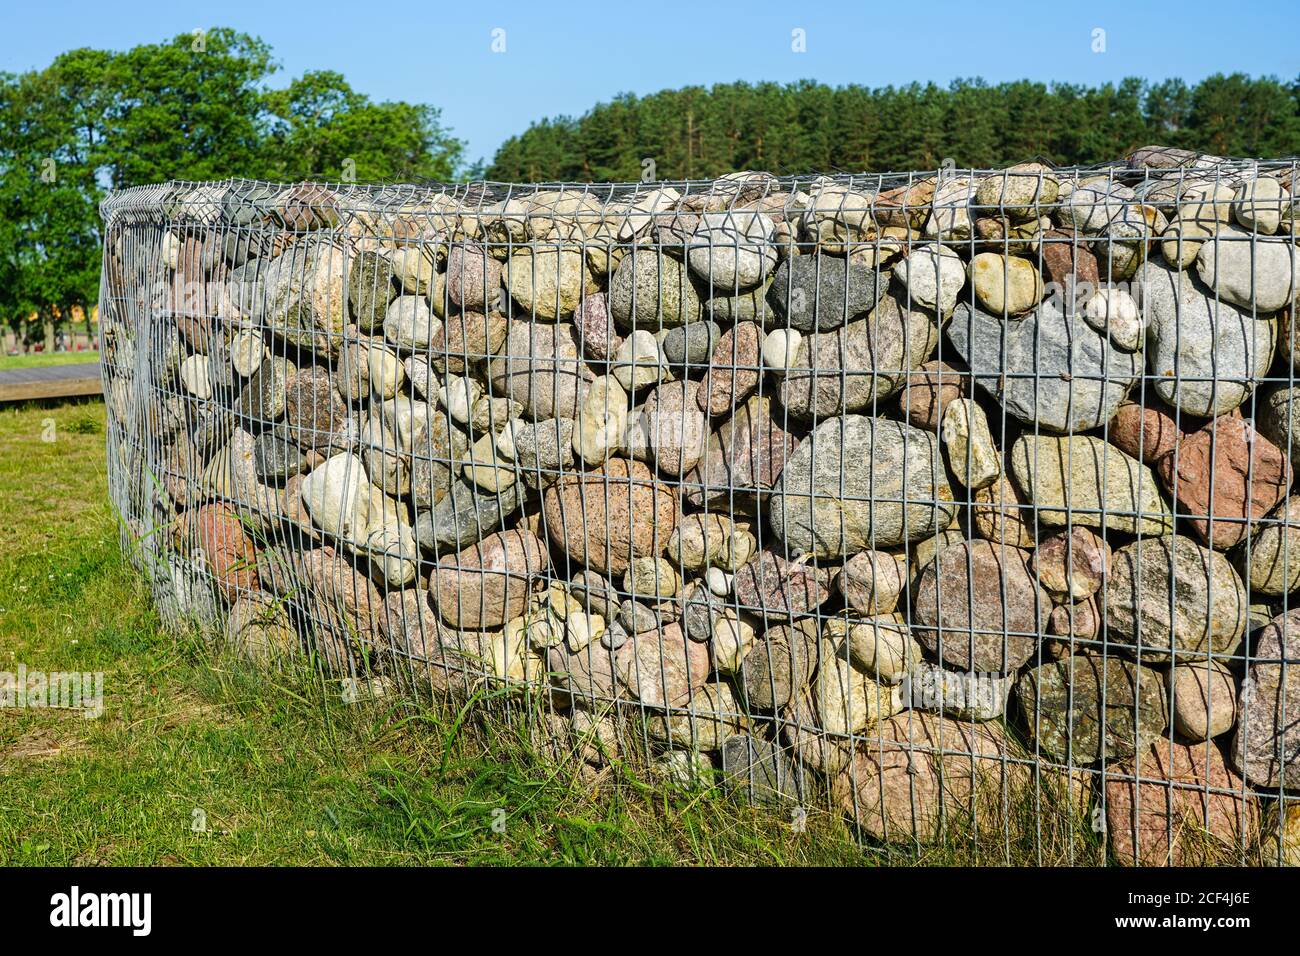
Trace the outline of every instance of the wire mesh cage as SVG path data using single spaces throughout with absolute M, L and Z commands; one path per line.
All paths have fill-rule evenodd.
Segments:
M 866 841 L 918 850 L 936 842 L 977 842 L 995 860 L 1026 844 L 1040 861 L 1292 863 L 1300 824 L 1288 793 L 1300 780 L 1300 644 L 1289 599 L 1300 587 L 1300 497 L 1290 495 L 1296 456 L 1294 162 L 1240 162 L 1152 146 L 1112 165 L 789 178 L 748 171 L 698 183 L 534 184 L 177 183 L 124 190 L 107 197 L 101 316 L 110 488 L 128 551 L 148 577 L 161 613 L 269 666 L 299 657 L 335 677 L 460 701 L 485 688 L 540 708 L 546 733 L 596 765 L 635 751 L 684 786 L 712 778 L 756 801 L 844 813 Z

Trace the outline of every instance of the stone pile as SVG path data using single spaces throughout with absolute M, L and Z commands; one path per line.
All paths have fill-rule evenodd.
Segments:
M 274 185 L 241 181 L 128 190 L 107 200 L 102 318 L 113 494 L 165 613 L 220 630 L 231 645 L 261 660 L 308 653 L 334 674 L 377 675 L 453 695 L 485 682 L 541 695 L 550 735 L 598 766 L 648 739 L 664 771 L 687 783 L 711 768 L 758 800 L 805 800 L 819 787 L 876 838 L 933 840 L 957 818 L 999 833 L 1018 794 L 1059 784 L 1069 807 L 1104 806 L 1112 854 L 1122 862 L 1184 862 L 1208 842 L 1232 858 L 1258 843 L 1269 792 L 1300 785 L 1300 621 L 1287 603 L 1300 587 L 1300 497 L 1291 493 L 1300 437 L 1291 319 L 1298 290 L 1292 166 L 1239 163 L 1151 147 L 1101 170 L 1055 170 L 1040 164 L 932 176 L 783 179 L 747 171 L 706 183 L 561 188 Z

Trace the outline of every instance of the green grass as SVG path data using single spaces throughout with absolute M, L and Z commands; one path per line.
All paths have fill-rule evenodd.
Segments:
M 0 371 L 11 369 L 43 367 L 49 366 L 97 362 L 101 356 L 98 351 L 88 350 L 79 352 L 61 352 L 47 353 L 41 352 L 12 355 L 0 353 Z
M 122 557 L 105 487 L 102 403 L 0 409 L 0 653 L 0 670 L 104 671 L 105 711 L 97 720 L 64 711 L 0 708 L 0 863 L 60 864 L 827 864 L 873 862 L 837 815 L 810 807 L 807 832 L 794 833 L 787 812 L 750 808 L 713 789 L 683 795 L 650 783 L 633 767 L 607 768 L 597 782 L 584 778 L 579 760 L 556 762 L 539 757 L 518 720 L 508 725 L 486 709 L 461 722 L 430 708 L 410 709 L 379 701 L 348 705 L 314 673 L 258 672 L 195 641 L 163 634 L 144 588 Z

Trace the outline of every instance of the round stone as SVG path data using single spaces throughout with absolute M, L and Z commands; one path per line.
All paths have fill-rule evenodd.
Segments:
M 466 629 L 498 628 L 525 612 L 534 581 L 544 576 L 550 567 L 545 545 L 528 531 L 512 530 L 496 533 L 460 553 L 443 558 L 430 573 L 430 587 L 438 612 L 449 625 Z
M 775 320 L 788 327 L 804 333 L 833 330 L 871 311 L 884 290 L 874 269 L 845 258 L 822 255 L 790 257 L 777 268 L 766 299 L 773 311 Z
M 582 359 L 573 325 L 565 322 L 544 323 L 515 320 L 511 324 L 504 347 L 489 363 L 489 375 L 494 393 L 512 398 L 523 406 L 527 414 L 537 419 L 560 417 L 577 418 L 590 382 L 596 377 Z
M 950 525 L 957 511 L 933 435 L 892 420 L 851 415 L 824 421 L 789 457 L 774 488 L 770 509 L 771 528 L 791 553 L 828 557 L 896 547 L 916 539 L 930 536 Z
M 511 295 L 532 319 L 551 320 L 572 315 L 584 295 L 597 292 L 598 287 L 587 268 L 585 258 L 580 247 L 539 245 L 514 252 L 506 266 L 506 283 Z
M 1233 728 L 1237 720 L 1237 683 L 1231 670 L 1222 661 L 1213 658 L 1202 661 L 1180 664 L 1170 669 L 1168 678 L 1173 726 L 1177 733 L 1188 741 L 1204 741 L 1220 736 Z
M 548 535 L 571 559 L 600 573 L 624 574 L 635 557 L 656 555 L 662 552 L 676 525 L 677 503 L 671 487 L 657 479 L 643 463 L 615 457 L 598 468 L 579 474 L 568 473 L 543 493 L 543 511 Z
M 501 287 L 502 265 L 497 259 L 487 254 L 483 247 L 469 243 L 454 243 L 448 253 L 446 275 L 446 292 L 452 305 L 461 309 L 482 312 L 496 297 Z
M 1166 700 L 1163 676 L 1154 670 L 1114 656 L 1101 657 L 1083 654 L 1043 664 L 1024 673 L 1016 683 L 1016 694 L 1028 728 L 1042 752 L 1051 758 L 1081 766 L 1103 759 L 1127 758 L 1145 750 L 1161 737 L 1167 725 Z
M 1017 670 L 1032 657 L 1051 606 L 1050 597 L 1037 583 L 1029 567 L 1029 553 L 1017 548 L 1001 547 L 981 538 L 948 547 L 936 554 L 922 574 L 913 607 L 916 638 L 927 651 L 958 670 L 1004 674 Z
M 633 248 L 620 264 L 611 280 L 608 295 L 610 312 L 618 326 L 624 329 L 641 328 L 653 331 L 697 321 L 702 317 L 701 301 L 687 269 L 681 262 L 653 248 L 639 247 Z
M 1246 589 L 1226 557 L 1183 535 L 1145 537 L 1115 550 L 1105 590 L 1106 624 L 1109 640 L 1141 652 L 1143 662 L 1161 663 L 1184 653 L 1233 653 L 1238 646 L 1247 626 L 1249 603 Z

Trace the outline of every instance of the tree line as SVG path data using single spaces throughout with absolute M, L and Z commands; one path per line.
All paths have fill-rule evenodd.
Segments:
M 935 169 L 949 161 L 958 168 L 995 167 L 1036 158 L 1057 164 L 1090 164 L 1120 157 L 1139 146 L 1157 142 L 1226 156 L 1287 156 L 1300 153 L 1300 83 L 1235 74 L 1212 76 L 1192 86 L 1179 79 L 1153 83 L 1134 78 L 1093 87 L 1020 81 L 990 85 L 978 79 L 958 80 L 945 88 L 932 83 L 872 88 L 856 85 L 833 87 L 807 80 L 789 84 L 741 82 L 667 90 L 641 97 L 624 93 L 580 116 L 544 119 L 500 146 L 487 176 L 502 181 L 577 181 L 703 179 L 742 169 L 761 169 L 780 174 Z
M 268 45 L 256 38 L 221 27 L 119 52 L 79 49 L 61 55 L 44 69 L 18 74 L 0 73 L 0 316 L 24 341 L 40 337 L 50 349 L 56 332 L 76 312 L 88 313 L 98 297 L 101 240 L 98 205 L 107 190 L 174 179 L 205 180 L 236 176 L 278 180 L 325 179 L 452 179 L 463 170 L 463 144 L 441 125 L 437 108 L 403 102 L 376 102 L 352 89 L 339 72 L 308 72 L 279 88 L 269 85 L 278 68 Z

